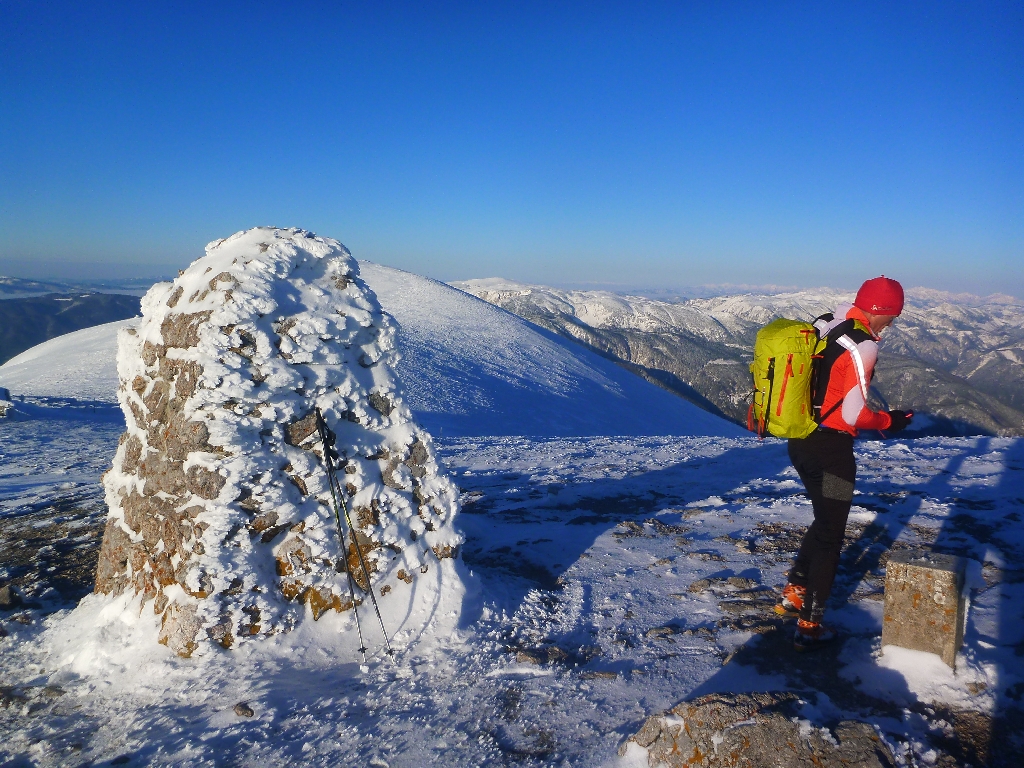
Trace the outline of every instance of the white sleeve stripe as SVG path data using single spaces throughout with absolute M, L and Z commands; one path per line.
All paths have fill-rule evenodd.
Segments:
M 848 337 L 844 335 L 835 340 L 842 346 L 849 351 L 854 361 L 859 384 L 865 403 L 868 397 L 868 387 L 864 365 L 860 352 L 856 344 Z

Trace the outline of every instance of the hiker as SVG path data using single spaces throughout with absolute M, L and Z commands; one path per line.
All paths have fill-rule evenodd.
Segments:
M 866 281 L 858 292 L 855 301 L 817 319 L 814 324 L 826 344 L 818 361 L 813 406 L 818 426 L 804 438 L 789 438 L 787 450 L 812 502 L 814 519 L 805 535 L 775 611 L 782 616 L 799 617 L 793 643 L 798 651 L 813 649 L 833 640 L 837 634 L 821 622 L 837 569 L 847 521 L 853 498 L 856 472 L 853 445 L 859 430 L 870 429 L 894 433 L 906 428 L 914 414 L 898 410 L 877 413 L 867 407 L 868 388 L 872 378 L 880 334 L 903 311 L 904 291 L 898 281 L 882 276 Z

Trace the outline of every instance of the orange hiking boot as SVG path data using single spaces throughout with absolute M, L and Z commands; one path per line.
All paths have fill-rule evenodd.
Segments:
M 836 632 L 817 622 L 811 622 L 800 619 L 797 623 L 797 627 L 794 637 L 794 648 L 798 651 L 814 650 L 836 639 Z
M 781 598 L 774 608 L 775 613 L 786 618 L 796 617 L 802 608 L 806 591 L 805 587 L 792 584 L 788 584 L 783 588 Z

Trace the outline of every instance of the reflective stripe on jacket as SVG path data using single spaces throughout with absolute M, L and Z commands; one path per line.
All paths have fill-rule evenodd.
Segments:
M 892 420 L 888 413 L 871 411 L 867 406 L 868 390 L 872 378 L 878 350 L 877 336 L 857 329 L 830 340 L 817 379 L 818 392 L 824 387 L 824 397 L 815 397 L 816 406 L 820 403 L 819 414 L 826 415 L 820 426 L 846 432 L 855 436 L 860 429 L 888 429 Z M 869 327 L 868 320 L 861 310 L 851 305 L 845 305 L 838 308 L 834 316 L 824 316 L 815 323 L 821 338 L 847 320 L 856 320 Z M 843 351 L 831 346 L 836 343 Z

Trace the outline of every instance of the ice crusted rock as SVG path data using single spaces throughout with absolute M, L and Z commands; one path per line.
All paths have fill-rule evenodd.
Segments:
M 618 753 L 623 756 L 635 750 L 645 753 L 650 766 L 722 768 L 726 766 L 816 766 L 820 768 L 889 768 L 897 765 L 890 749 L 869 724 L 844 720 L 830 729 L 817 727 L 795 715 L 800 702 L 795 693 L 783 693 L 711 694 L 677 705 L 666 714 L 648 718 L 639 731 L 622 745 Z
M 347 568 L 356 579 L 356 606 L 374 589 L 389 632 L 407 640 L 422 632 L 431 619 L 457 611 L 463 590 L 453 563 L 462 539 L 452 526 L 458 507 L 456 487 L 438 470 L 430 437 L 413 422 L 393 372 L 395 328 L 359 275 L 356 262 L 339 242 L 296 229 L 256 228 L 210 244 L 205 255 L 171 282 L 154 285 L 142 302 L 143 318 L 137 329 L 122 329 L 118 338 L 119 400 L 128 424 L 104 483 L 109 512 L 97 570 L 96 591 L 108 595 L 134 594 L 160 618 L 159 640 L 181 656 L 287 631 L 330 612 L 352 610 Z M 363 574 L 352 538 L 341 552 L 314 409 L 319 408 L 336 438 L 342 467 L 338 474 L 370 576 Z

